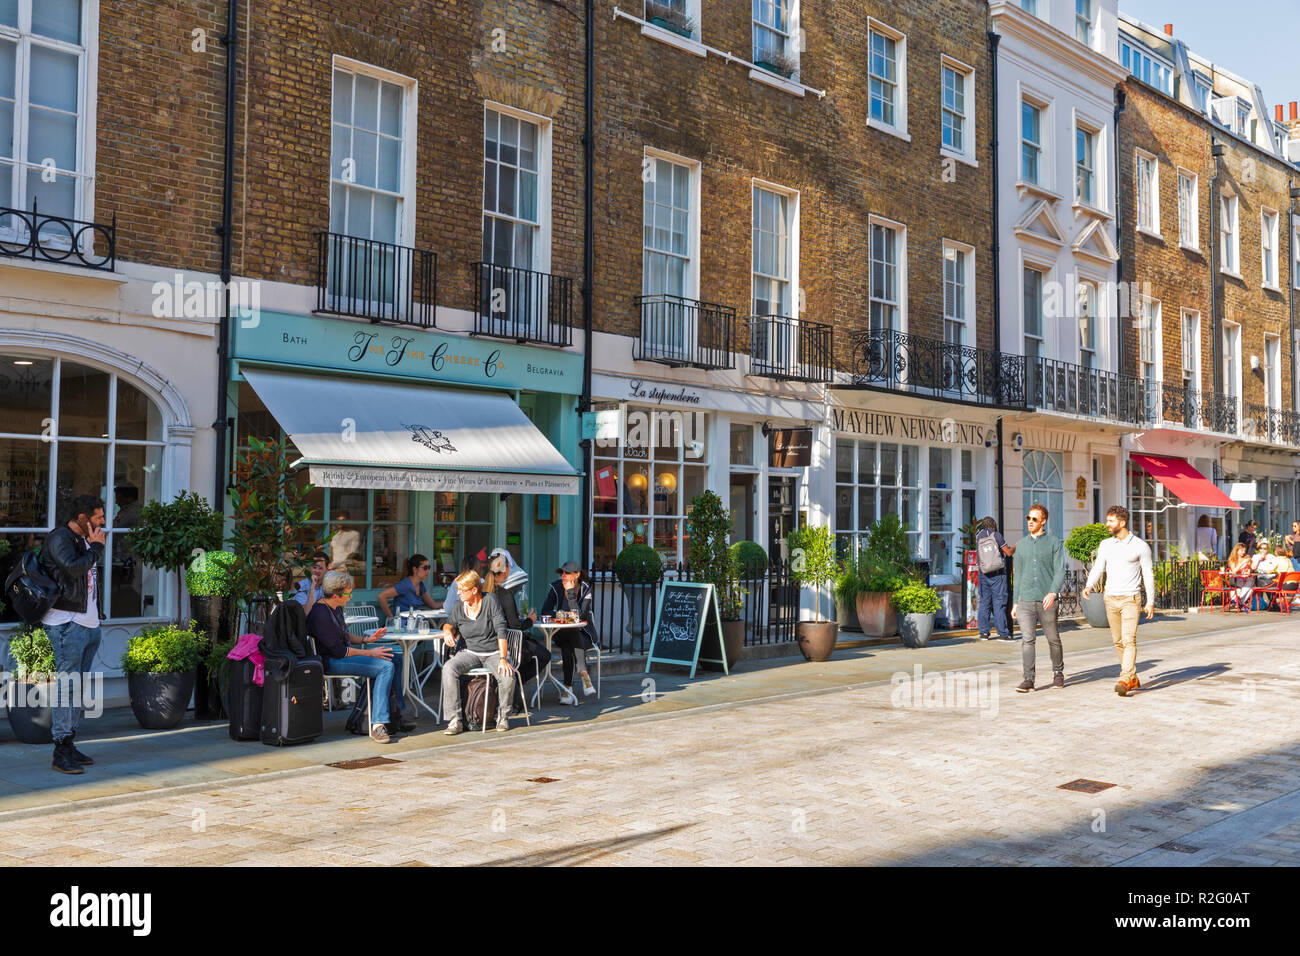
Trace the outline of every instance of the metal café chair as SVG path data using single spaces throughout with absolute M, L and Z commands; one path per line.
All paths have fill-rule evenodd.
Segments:
M 1226 610 L 1228 596 L 1234 589 L 1227 584 L 1224 573 L 1220 570 L 1206 568 L 1200 571 L 1202 588 L 1201 607 L 1205 607 L 1208 603 L 1211 608 L 1217 596 L 1222 610 Z
M 327 706 L 330 711 L 334 710 L 332 681 L 355 681 L 364 682 L 367 701 L 367 733 L 369 733 L 369 719 L 372 712 L 372 678 L 357 675 L 331 674 L 322 667 L 327 698 Z M 313 655 L 324 660 L 319 653 L 314 638 L 308 636 L 308 640 Z
M 524 636 L 522 630 L 512 629 L 506 629 L 507 650 L 518 677 L 518 668 L 521 660 Z M 495 671 L 480 665 L 468 671 L 466 677 L 485 676 L 489 682 L 499 681 Z M 527 726 L 531 727 L 531 717 L 527 702 L 527 697 L 521 684 L 519 688 L 523 703 L 524 712 Z M 495 715 L 489 715 L 486 711 L 487 698 L 485 696 L 485 710 L 482 723 L 482 732 L 486 734 L 489 720 L 495 720 Z M 498 698 L 500 692 L 498 683 Z
M 345 611 L 345 621 L 350 635 L 357 639 L 354 643 L 359 643 L 364 639 L 366 630 L 381 627 L 377 606 L 365 604 L 356 604 L 348 607 Z

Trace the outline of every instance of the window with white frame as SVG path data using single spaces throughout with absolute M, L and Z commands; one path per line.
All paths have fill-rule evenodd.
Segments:
M 1266 404 L 1269 409 L 1278 410 L 1281 406 L 1281 374 L 1280 351 L 1280 335 L 1265 334 L 1262 362 L 1262 368 L 1265 391 Z
M 1198 390 L 1200 377 L 1200 314 L 1192 310 L 1184 310 L 1182 314 L 1181 328 L 1182 350 L 1182 386 L 1187 389 Z
M 1022 9 L 1034 15 L 1038 15 L 1039 11 L 1039 0 L 1020 0 L 1020 5 Z
M 646 156 L 651 174 L 643 183 L 643 294 L 688 297 L 693 290 L 694 263 L 693 232 L 693 175 L 697 168 L 660 156 Z
M 96 134 L 89 121 L 95 106 L 96 78 L 88 63 L 95 49 L 97 24 L 88 16 L 88 0 L 0 0 L 0 207 L 88 221 L 94 219 L 90 201 L 93 174 L 86 148 Z M 26 233 L 27 226 L 15 216 L 0 217 L 0 234 Z M 59 244 L 46 229 L 39 237 L 41 243 Z
M 869 108 L 870 121 L 893 132 L 905 134 L 907 126 L 906 79 L 906 39 L 905 35 L 871 18 L 869 22 L 868 49 Z
M 836 435 L 835 444 L 836 470 L 836 500 L 835 533 L 837 552 L 845 556 L 855 553 L 865 545 L 867 532 L 875 521 L 889 514 L 896 514 L 907 529 L 907 538 L 913 554 L 920 557 L 922 508 L 921 447 L 911 445 L 857 440 Z M 952 481 L 950 473 L 939 475 L 932 472 L 929 481 L 930 487 Z
M 1097 206 L 1096 185 L 1096 131 L 1077 124 L 1075 132 L 1076 154 L 1075 198 L 1080 202 L 1090 206 Z
M 1240 273 L 1239 264 L 1238 198 L 1234 195 L 1225 194 L 1221 197 L 1220 210 L 1220 244 L 1221 270 L 1236 275 Z
M 1036 363 L 1043 356 L 1044 324 L 1044 272 L 1038 268 L 1027 266 L 1023 270 L 1023 303 L 1024 353 L 1027 364 Z
M 941 60 L 942 88 L 942 116 L 941 145 L 944 150 L 970 160 L 975 158 L 974 70 L 946 57 Z
M 1234 130 L 1238 135 L 1246 136 L 1247 124 L 1251 111 L 1251 107 L 1246 103 L 1238 99 L 1235 117 Z
M 1181 170 L 1178 175 L 1179 193 L 1179 237 L 1181 245 L 1194 249 L 1199 248 L 1198 176 Z
M 967 327 L 969 318 L 973 311 L 974 291 L 974 282 L 971 266 L 973 251 L 968 247 L 945 240 L 943 245 L 944 337 L 945 343 L 961 346 L 967 345 Z
M 1091 281 L 1081 280 L 1077 286 L 1077 306 L 1079 365 L 1088 370 L 1095 369 L 1097 345 L 1097 312 L 1098 294 L 1097 285 Z
M 1154 156 L 1138 151 L 1136 157 L 1137 224 L 1139 229 L 1159 235 L 1159 194 L 1158 163 Z
M 755 185 L 753 189 L 752 233 L 752 314 L 758 316 L 770 315 L 792 317 L 791 302 L 792 249 L 791 195 Z
M 870 227 L 871 236 L 870 287 L 870 311 L 869 322 L 871 331 L 900 330 L 900 262 L 901 231 L 894 226 L 873 222 Z
M 793 10 L 796 0 L 753 0 L 752 34 L 753 38 L 753 60 L 756 65 L 767 67 L 786 77 L 793 77 L 798 71 L 798 52 L 791 40 L 793 24 Z
M 1222 351 L 1224 392 L 1226 397 L 1236 402 L 1241 396 L 1241 326 L 1236 323 L 1224 321 L 1222 331 L 1223 347 Z
M 1020 176 L 1025 183 L 1041 184 L 1043 145 L 1043 115 L 1045 111 L 1042 106 L 1029 100 L 1021 100 L 1021 155 Z
M 1141 49 L 1121 38 L 1120 45 L 1120 60 L 1123 67 L 1129 70 L 1134 77 L 1159 89 L 1168 95 L 1173 97 L 1173 79 L 1174 73 L 1172 65 L 1147 51 Z
M 1035 502 L 1041 504 L 1049 510 L 1049 520 L 1061 521 L 1064 517 L 1064 476 L 1063 453 L 1055 451 L 1028 450 L 1024 452 L 1022 463 L 1022 500 L 1023 508 L 1026 514 Z
M 485 111 L 483 226 L 483 260 L 495 265 L 530 270 L 537 268 L 542 254 L 541 162 L 543 131 L 540 123 L 488 106 Z
M 1142 297 L 1140 301 L 1140 320 L 1138 324 L 1139 339 L 1140 376 L 1145 383 L 1159 382 L 1161 376 L 1161 357 L 1159 347 L 1160 339 L 1161 303 L 1157 300 Z
M 1076 39 L 1086 46 L 1091 47 L 1093 42 L 1093 19 L 1094 15 L 1093 0 L 1075 0 L 1075 15 Z
M 1261 246 L 1262 284 L 1269 289 L 1276 289 L 1278 285 L 1278 229 L 1279 217 L 1276 211 L 1264 209 L 1261 214 Z
M 1295 288 L 1300 289 L 1300 220 L 1293 220 L 1291 239 L 1291 250 L 1292 254 L 1291 273 L 1292 283 Z
M 644 19 L 654 25 L 689 38 L 699 39 L 699 0 L 644 0 Z
M 1194 77 L 1194 88 L 1198 106 L 1202 114 L 1208 115 L 1210 110 L 1211 94 L 1212 87 L 1208 78 L 1197 72 Z

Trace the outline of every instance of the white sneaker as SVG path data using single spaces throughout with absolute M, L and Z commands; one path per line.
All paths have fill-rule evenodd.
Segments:
M 558 704 L 564 706 L 572 706 L 577 702 L 568 693 L 559 695 Z
M 585 696 L 591 696 L 595 694 L 596 690 L 587 671 L 582 671 L 580 677 Z

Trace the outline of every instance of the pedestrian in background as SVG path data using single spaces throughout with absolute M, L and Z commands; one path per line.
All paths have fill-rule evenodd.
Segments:
M 1106 525 L 1112 537 L 1101 543 L 1081 596 L 1085 601 L 1103 573 L 1106 577 L 1104 600 L 1113 642 L 1120 662 L 1120 675 L 1114 689 L 1119 696 L 1126 696 L 1140 686 L 1136 671 L 1136 634 L 1141 608 L 1149 621 L 1154 615 L 1154 579 L 1151 550 L 1148 544 L 1128 531 L 1129 511 L 1121 506 L 1112 506 L 1107 510 Z M 1141 592 L 1144 587 L 1147 594 L 1145 608 L 1141 606 Z
M 976 548 L 979 558 L 979 588 L 978 629 L 982 640 L 991 639 L 991 629 L 996 629 L 1001 640 L 1014 640 L 1008 610 L 1008 592 L 1006 558 L 1013 555 L 1015 549 L 1008 546 L 993 517 L 989 516 L 982 519 L 976 535 Z M 981 539 L 989 539 L 992 543 L 986 543 L 981 550 Z
M 1056 598 L 1064 583 L 1065 565 L 1064 547 L 1060 539 L 1047 532 L 1048 509 L 1036 501 L 1030 508 L 1026 518 L 1028 533 L 1016 545 L 1017 565 L 1014 584 L 1014 600 L 1010 616 L 1019 623 L 1022 637 L 1022 667 L 1024 680 L 1017 688 L 1017 692 L 1029 692 L 1035 688 L 1037 626 L 1041 623 L 1048 645 L 1053 671 L 1053 687 L 1064 689 L 1063 650 L 1058 628 Z

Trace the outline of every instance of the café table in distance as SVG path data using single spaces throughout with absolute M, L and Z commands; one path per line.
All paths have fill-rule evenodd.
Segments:
M 578 705 L 578 698 L 555 677 L 552 672 L 553 658 L 546 666 L 544 676 L 538 681 L 534 692 L 532 706 L 535 710 L 539 705 L 541 692 L 546 681 L 550 681 L 556 688 L 560 696 L 561 701 L 567 700 L 574 705 Z M 556 622 L 542 623 L 540 618 L 533 625 L 544 633 L 548 653 L 552 650 L 552 640 L 554 631 L 565 628 L 584 627 L 589 623 L 585 621 L 569 622 Z

